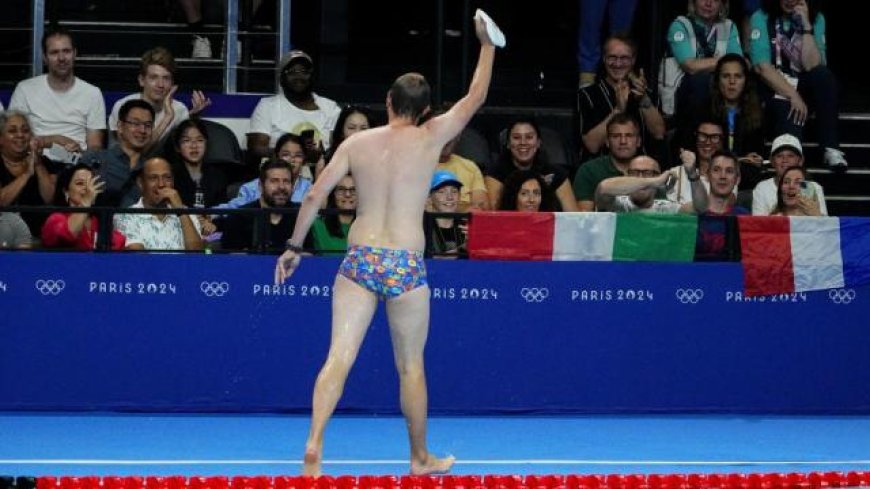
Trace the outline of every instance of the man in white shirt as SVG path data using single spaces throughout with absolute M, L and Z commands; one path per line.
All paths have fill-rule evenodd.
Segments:
M 74 73 L 76 50 L 70 33 L 63 28 L 47 31 L 42 40 L 43 57 L 48 73 L 18 82 L 10 101 L 10 108 L 30 114 L 31 128 L 42 147 L 47 148 L 55 144 L 72 153 L 79 153 L 87 149 L 101 149 L 104 145 L 106 122 L 104 101 L 100 89 L 76 77 Z
M 247 135 L 247 148 L 258 163 L 262 157 L 268 157 L 278 138 L 285 133 L 292 133 L 305 138 L 306 151 L 329 150 L 330 142 L 329 137 L 340 113 L 340 108 L 333 100 L 320 96 L 313 92 L 312 81 L 314 65 L 311 57 L 303 51 L 293 50 L 282 57 L 277 68 L 277 74 L 282 93 L 261 99 L 251 117 L 250 131 Z M 309 130 L 312 132 L 311 138 L 305 137 Z
M 161 141 L 179 124 L 190 117 L 198 114 L 212 103 L 201 91 L 194 90 L 192 94 L 192 106 L 189 110 L 184 104 L 172 98 L 178 87 L 173 83 L 176 72 L 176 65 L 173 55 L 166 48 L 156 47 L 145 52 L 141 58 L 138 80 L 141 92 L 128 95 L 117 101 L 112 108 L 108 126 L 114 137 L 118 128 L 118 115 L 120 107 L 130 99 L 141 99 L 147 101 L 155 110 L 154 125 L 150 140 L 151 144 Z
M 700 173 L 696 166 L 696 158 L 693 152 L 682 150 L 680 156 L 683 170 L 687 174 L 692 190 L 692 201 L 682 204 L 668 200 L 655 198 L 657 190 L 665 187 L 676 178 L 677 167 L 662 173 L 656 160 L 648 156 L 642 155 L 634 157 L 630 162 L 625 176 L 609 177 L 598 184 L 595 195 L 597 211 L 663 213 L 661 214 L 693 213 L 700 214 L 707 210 L 708 202 L 707 192 L 700 180 Z
M 169 213 L 141 214 L 119 214 L 115 216 L 115 226 L 126 238 L 126 250 L 202 250 L 203 244 L 199 220 L 188 214 L 177 215 Z M 146 161 L 136 179 L 141 191 L 142 198 L 130 208 L 152 208 L 175 209 L 185 207 L 178 192 L 174 187 L 174 180 L 170 164 L 163 158 L 155 157 Z
M 753 191 L 752 198 L 752 215 L 770 215 L 777 205 L 777 183 L 788 168 L 795 166 L 803 166 L 804 160 L 801 142 L 793 135 L 787 133 L 781 135 L 774 139 L 771 149 L 770 161 L 775 171 L 775 176 L 758 183 Z M 821 215 L 827 216 L 828 212 L 822 186 L 815 182 L 810 182 L 815 188 L 815 193 L 818 197 Z

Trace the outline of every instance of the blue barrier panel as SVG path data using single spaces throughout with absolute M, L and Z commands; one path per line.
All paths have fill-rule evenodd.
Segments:
M 547 413 L 736 412 L 743 413 L 870 413 L 870 335 L 866 334 L 870 287 L 751 299 L 742 298 L 741 265 L 730 263 L 687 264 L 429 261 L 433 317 L 427 353 L 431 409 L 437 413 L 536 412 Z M 274 257 L 239 255 L 166 255 L 49 253 L 0 253 L 0 410 L 121 410 L 144 411 L 306 411 L 309 407 L 312 384 L 328 346 L 331 290 L 338 259 L 310 258 L 284 287 L 271 286 Z M 389 413 L 398 412 L 397 383 L 382 306 L 350 376 L 340 410 Z

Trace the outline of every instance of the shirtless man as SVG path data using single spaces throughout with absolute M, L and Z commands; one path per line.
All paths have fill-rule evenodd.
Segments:
M 423 358 L 423 352 L 428 332 L 430 291 L 427 285 L 423 254 L 425 239 L 421 223 L 431 178 L 443 146 L 460 132 L 485 101 L 491 77 L 495 48 L 482 19 L 475 18 L 475 31 L 481 45 L 478 63 L 468 93 L 446 113 L 417 127 L 418 119 L 430 108 L 430 87 L 422 74 L 410 73 L 400 76 L 391 87 L 386 98 L 388 125 L 356 133 L 344 141 L 304 199 L 287 251 L 279 257 L 275 271 L 275 283 L 283 283 L 299 265 L 301 245 L 322 203 L 343 176 L 352 172 L 358 188 L 357 216 L 349 232 L 347 256 L 341 265 L 334 284 L 331 343 L 328 356 L 315 382 L 310 432 L 305 447 L 303 474 L 317 476 L 321 473 L 323 433 L 341 395 L 347 377 L 380 299 L 385 299 L 397 370 L 400 378 L 400 401 L 410 437 L 410 470 L 412 474 L 444 473 L 452 467 L 454 457 L 438 458 L 429 453 L 426 442 L 428 400 Z

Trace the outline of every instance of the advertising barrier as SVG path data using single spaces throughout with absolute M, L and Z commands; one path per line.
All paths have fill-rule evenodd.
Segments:
M 661 412 L 776 413 L 870 413 L 870 336 L 867 332 L 870 289 L 865 287 L 748 298 L 743 293 L 742 270 L 738 263 L 513 262 L 428 260 L 432 310 L 426 358 L 431 410 L 435 413 L 638 413 Z M 0 408 L 4 410 L 87 410 L 172 412 L 306 412 L 315 376 L 326 355 L 330 333 L 332 289 L 338 258 L 307 258 L 286 285 L 273 285 L 274 257 L 244 255 L 0 252 Z M 340 412 L 398 413 L 398 389 L 385 314 L 381 305 L 348 381 Z

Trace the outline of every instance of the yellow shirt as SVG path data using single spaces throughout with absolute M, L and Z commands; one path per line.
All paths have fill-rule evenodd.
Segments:
M 460 205 L 467 206 L 471 204 L 471 193 L 474 191 L 486 191 L 485 185 L 482 173 L 476 163 L 455 154 L 451 154 L 450 158 L 444 163 L 438 163 L 436 170 L 444 170 L 449 171 L 456 175 L 458 179 L 463 185 L 460 192 Z

